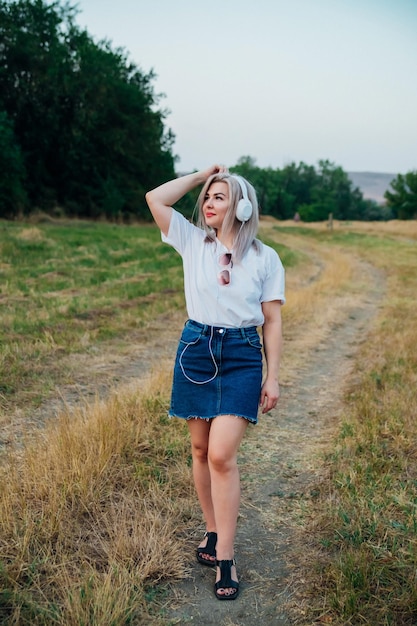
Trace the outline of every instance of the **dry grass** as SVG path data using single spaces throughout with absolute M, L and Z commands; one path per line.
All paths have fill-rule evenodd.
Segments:
M 417 569 L 417 351 L 417 316 L 415 302 L 417 275 L 417 261 L 414 242 L 410 238 L 397 240 L 393 249 L 389 237 L 364 239 L 359 247 L 356 236 L 356 225 L 351 225 L 352 243 L 357 251 L 387 273 L 387 295 L 378 319 L 357 358 L 355 375 L 347 394 L 343 422 L 336 440 L 330 442 L 325 472 L 313 488 L 319 495 L 309 508 L 299 538 L 298 570 L 294 582 L 304 614 L 296 623 L 303 624 L 317 623 L 410 626 L 416 623 L 417 615 L 416 573 Z M 416 232 L 415 222 L 402 225 L 411 233 Z M 390 236 L 397 237 L 401 229 L 395 224 Z M 374 230 L 361 224 L 360 232 Z M 298 584 L 301 577 L 303 581 L 302 589 Z
M 392 220 L 385 222 L 354 222 L 346 224 L 341 223 L 337 224 L 340 229 L 353 229 L 358 232 L 377 234 L 392 237 L 403 237 L 407 239 L 417 239 L 417 221 L 413 220 Z
M 334 232 L 343 232 L 350 231 L 388 236 L 391 237 L 402 237 L 410 239 L 417 239 L 417 220 L 400 220 L 378 221 L 369 222 L 353 221 L 346 221 L 333 220 L 333 228 Z M 329 232 L 329 228 L 327 222 L 317 222 L 313 223 L 303 224 L 302 226 L 322 232 Z M 293 228 L 301 225 L 299 222 L 296 226 L 292 220 L 279 222 L 281 227 L 286 227 Z
M 285 341 L 281 372 L 281 381 L 282 385 L 291 384 L 296 374 L 306 361 L 309 352 L 330 334 L 334 325 L 338 323 L 344 312 L 354 306 L 357 293 L 363 290 L 366 283 L 357 277 L 362 275 L 361 260 L 355 255 L 349 254 L 343 247 L 326 243 L 295 234 L 290 231 L 282 232 L 281 226 L 277 229 L 272 223 L 270 228 L 263 231 L 269 238 L 279 242 L 284 241 L 286 246 L 300 253 L 300 260 L 294 268 L 286 269 L 286 285 L 287 301 L 282 310 Z
M 288 325 L 297 326 L 313 318 L 316 323 L 322 317 L 326 323 L 327 311 L 325 307 L 332 298 L 341 296 L 349 285 L 352 277 L 352 271 L 356 264 L 352 258 L 339 250 L 328 251 L 322 250 L 320 258 L 321 262 L 321 269 L 315 279 L 307 284 L 300 284 L 300 272 L 295 275 L 293 281 L 291 274 L 288 278 L 287 282 L 288 298 L 283 313 Z
M 161 390 L 169 389 L 165 368 L 153 376 L 146 389 L 124 388 L 107 400 L 66 413 L 17 459 L 10 459 L 9 467 L 3 469 L 0 504 L 0 535 L 1 571 L 0 613 L 7 624 L 87 624 L 102 625 L 132 623 L 158 623 L 158 618 L 149 615 L 146 603 L 147 587 L 162 579 L 173 579 L 184 576 L 184 539 L 180 531 L 193 517 L 193 498 L 189 467 L 189 451 L 182 423 L 166 419 L 167 397 Z
M 20 454 L 12 454 L 0 472 L 0 614 L 5 625 L 63 625 L 162 624 L 164 619 L 156 612 L 163 602 L 157 595 L 155 582 L 182 577 L 186 570 L 185 532 L 199 521 L 189 467 L 189 445 L 183 423 L 166 419 L 171 364 L 162 363 L 145 388 L 121 387 L 106 400 L 67 411 Z M 320 615 L 322 622 L 337 624 L 412 624 L 416 614 L 417 449 L 416 372 L 417 323 L 415 309 L 416 266 L 415 251 L 410 242 L 415 224 L 406 223 L 407 235 L 395 224 L 384 234 L 384 225 L 337 227 L 333 233 L 313 225 L 310 233 L 273 230 L 274 226 L 263 224 L 271 237 L 300 252 L 298 263 L 287 271 L 288 302 L 284 310 L 285 352 L 283 370 L 287 381 L 331 328 L 365 285 L 359 278 L 362 257 L 388 272 L 388 297 L 375 328 L 362 349 L 346 404 L 345 419 L 317 490 L 320 495 L 305 514 L 301 538 L 302 560 L 297 576 L 303 580 L 300 601 L 311 617 L 309 625 Z M 39 241 L 40 226 L 22 233 L 29 241 Z

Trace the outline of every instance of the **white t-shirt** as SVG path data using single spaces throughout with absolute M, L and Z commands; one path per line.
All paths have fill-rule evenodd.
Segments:
M 187 311 L 189 318 L 204 324 L 229 328 L 237 328 L 262 325 L 264 321 L 261 302 L 280 300 L 284 305 L 285 299 L 285 272 L 278 254 L 269 246 L 261 243 L 259 252 L 252 246 L 241 261 L 232 265 L 230 282 L 227 286 L 219 284 L 218 277 L 220 271 L 224 268 L 219 265 L 219 256 L 228 251 L 220 241 L 205 242 L 206 232 L 192 224 L 179 213 L 173 209 L 168 235 L 162 234 L 162 240 L 175 248 L 183 258 L 184 286 Z

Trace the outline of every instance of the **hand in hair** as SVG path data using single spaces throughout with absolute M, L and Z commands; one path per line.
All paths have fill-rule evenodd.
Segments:
M 204 169 L 201 173 L 205 180 L 206 180 L 211 176 L 217 174 L 222 174 L 220 173 L 228 174 L 229 172 L 227 166 L 220 164 L 215 164 L 205 170 Z

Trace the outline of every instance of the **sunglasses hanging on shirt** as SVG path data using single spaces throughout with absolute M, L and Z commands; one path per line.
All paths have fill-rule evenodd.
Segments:
M 218 274 L 218 283 L 221 285 L 229 285 L 231 281 L 231 270 L 233 266 L 232 257 L 232 253 L 224 253 L 219 256 L 218 261 L 218 265 L 222 268 Z

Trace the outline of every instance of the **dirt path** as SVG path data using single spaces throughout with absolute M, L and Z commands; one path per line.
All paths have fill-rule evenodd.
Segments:
M 355 353 L 374 317 L 382 294 L 382 279 L 372 267 L 363 266 L 362 278 L 370 286 L 367 294 L 352 307 L 346 307 L 338 321 L 329 331 L 327 337 L 312 351 L 293 385 L 282 388 L 282 395 L 278 409 L 261 419 L 257 427 L 251 429 L 243 445 L 240 461 L 242 482 L 242 504 L 236 543 L 236 556 L 241 585 L 241 594 L 235 602 L 218 602 L 213 594 L 214 570 L 194 563 L 194 549 L 201 537 L 195 537 L 190 545 L 190 577 L 174 587 L 167 615 L 173 622 L 183 625 L 191 623 L 207 626 L 287 626 L 294 623 L 294 612 L 288 609 L 294 603 L 286 559 L 300 505 L 311 497 L 310 490 L 322 462 L 321 453 L 326 449 L 336 428 L 343 405 L 342 400 L 344 387 L 351 372 Z M 302 610 L 298 609 L 298 625 Z
M 369 288 L 361 289 L 353 305 L 350 298 L 339 311 L 337 322 L 327 329 L 327 336 L 318 338 L 319 343 L 309 349 L 303 368 L 297 371 L 287 386 L 282 387 L 282 396 L 277 410 L 261 418 L 258 426 L 249 428 L 241 450 L 242 503 L 236 542 L 236 555 L 242 592 L 236 602 L 218 602 L 213 595 L 214 570 L 197 564 L 194 557 L 195 549 L 201 538 L 202 528 L 196 530 L 189 542 L 190 573 L 188 578 L 171 587 L 166 607 L 166 617 L 169 624 L 200 624 L 204 626 L 286 626 L 305 623 L 299 615 L 295 621 L 293 590 L 289 553 L 300 508 L 311 496 L 311 490 L 322 463 L 321 455 L 338 426 L 344 387 L 352 369 L 355 353 L 375 315 L 383 292 L 383 280 L 374 268 L 361 262 L 361 282 Z M 33 413 L 29 424 L 26 416 L 14 419 L 9 432 L 3 433 L 3 441 L 18 442 L 24 433 L 37 430 L 40 425 L 60 412 L 63 406 L 89 402 L 113 388 L 147 376 L 152 366 L 166 359 L 172 360 L 184 318 L 183 311 L 159 316 L 146 330 L 138 331 L 129 350 L 123 354 L 101 354 L 74 365 L 75 377 L 74 385 L 60 390 L 60 394 Z M 286 349 L 295 349 L 293 342 Z

